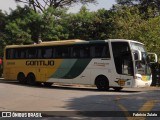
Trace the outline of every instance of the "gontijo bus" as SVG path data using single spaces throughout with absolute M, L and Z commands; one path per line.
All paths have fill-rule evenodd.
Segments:
M 93 41 L 75 40 L 53 41 L 49 42 L 42 42 L 38 44 L 26 45 L 12 45 L 6 46 L 4 53 L 4 80 L 17 80 L 21 83 L 27 83 L 31 85 L 38 83 L 42 83 L 45 85 L 49 86 L 55 83 L 80 84 L 96 85 L 99 90 L 109 90 L 110 87 L 116 90 L 120 90 L 124 87 L 139 87 L 150 86 L 152 79 L 148 56 L 143 44 L 139 42 L 131 40 L 115 39 L 111 39 L 107 40 L 95 40 Z M 155 61 L 157 61 L 156 54 L 155 56 Z

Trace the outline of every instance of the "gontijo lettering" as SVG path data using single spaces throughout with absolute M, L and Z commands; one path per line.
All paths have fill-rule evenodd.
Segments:
M 54 66 L 54 61 L 52 60 L 45 61 L 43 60 L 36 61 L 38 60 L 34 60 L 30 61 L 26 61 L 26 65 L 29 66 Z

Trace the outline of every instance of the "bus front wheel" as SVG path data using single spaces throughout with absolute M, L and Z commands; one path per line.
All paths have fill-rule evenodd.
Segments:
M 19 83 L 24 84 L 26 83 L 26 79 L 24 73 L 20 72 L 17 76 L 17 81 L 18 79 Z
M 27 83 L 30 85 L 35 85 L 36 83 L 36 79 L 34 74 L 33 73 L 29 73 L 27 76 Z
M 108 91 L 109 89 L 109 83 L 108 79 L 104 76 L 100 76 L 96 78 L 95 84 L 98 89 L 98 90 L 103 91 Z

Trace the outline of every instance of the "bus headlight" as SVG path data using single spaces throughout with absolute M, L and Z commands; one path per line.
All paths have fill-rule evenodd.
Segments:
M 142 75 L 138 74 L 137 74 L 133 77 L 138 80 L 142 80 Z

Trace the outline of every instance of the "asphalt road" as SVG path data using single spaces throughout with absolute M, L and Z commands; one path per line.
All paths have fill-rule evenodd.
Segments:
M 160 119 L 160 87 L 134 88 L 126 88 L 119 92 L 115 92 L 114 90 L 107 91 L 105 92 L 99 91 L 94 87 L 85 86 L 79 85 L 55 85 L 50 87 L 22 85 L 16 82 L 0 80 L 0 111 L 5 112 L 7 111 L 20 113 L 37 112 L 41 114 L 42 118 L 33 118 L 36 119 L 46 119 L 44 120 L 53 119 L 61 119 L 65 117 L 68 119 L 81 119 L 86 118 L 90 120 L 105 119 L 116 119 L 137 120 L 142 119 L 140 120 Z M 0 118 L 1 119 L 8 119 L 6 118 Z M 16 119 L 18 118 L 13 118 Z

